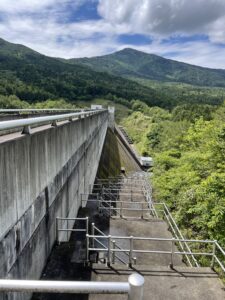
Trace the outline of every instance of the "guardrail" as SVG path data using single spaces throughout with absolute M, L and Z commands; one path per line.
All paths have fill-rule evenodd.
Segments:
M 204 256 L 211 257 L 211 262 L 210 266 L 213 268 L 216 262 L 220 266 L 222 271 L 225 272 L 225 266 L 216 254 L 216 250 L 219 250 L 221 254 L 225 257 L 225 252 L 216 241 L 208 240 L 195 240 L 187 239 L 165 238 L 155 238 L 145 237 L 123 236 L 117 236 L 107 235 L 109 236 L 103 235 L 86 235 L 87 247 L 87 258 L 89 251 L 107 252 L 107 261 L 109 265 L 113 263 L 113 258 L 116 253 L 129 253 L 129 265 L 132 266 L 135 259 L 135 264 L 137 259 L 133 254 L 143 253 L 148 254 L 161 254 L 170 255 L 171 258 L 170 261 L 171 268 L 174 264 L 174 255 L 197 256 Z M 171 250 L 165 251 L 154 249 L 156 250 L 140 249 L 134 249 L 134 241 L 143 241 L 171 242 Z M 197 243 L 202 245 L 211 244 L 212 246 L 212 252 L 205 252 L 181 251 L 176 251 L 175 249 L 176 243 Z M 90 240 L 93 239 L 105 239 L 104 248 L 99 248 L 90 246 Z M 129 241 L 129 247 L 125 248 L 117 248 L 112 245 L 112 241 L 118 241 L 116 240 Z
M 51 109 L 34 109 L 30 108 L 32 109 L 0 109 L 0 113 L 9 113 L 13 112 L 14 113 L 18 113 L 23 112 L 21 113 L 28 112 L 33 112 L 31 113 L 39 112 L 37 113 L 44 112 L 55 112 L 68 111 L 72 111 L 76 112 L 81 111 L 87 111 L 91 109 L 59 109 L 55 108 Z
M 154 203 L 154 206 L 162 206 L 163 208 L 164 209 L 156 210 L 160 213 L 158 214 L 162 213 L 163 216 L 168 224 L 170 229 L 171 229 L 172 233 L 175 237 L 176 239 L 180 240 L 184 240 L 184 237 L 178 227 L 166 204 L 164 202 L 162 203 Z M 199 265 L 196 259 L 192 253 L 191 257 L 192 261 L 190 259 L 188 255 L 185 255 L 187 261 L 189 265 L 189 266 L 194 267 L 192 266 L 199 267 Z M 191 252 L 189 245 L 186 243 L 182 244 L 181 242 L 178 242 L 181 249 L 185 252 L 185 248 L 190 254 Z
M 82 218 L 74 217 L 76 218 L 69 218 L 57 217 L 56 220 L 56 241 L 59 245 L 60 244 L 59 233 L 62 232 L 66 232 L 67 234 L 67 242 L 69 238 L 69 234 L 73 232 L 85 232 L 86 234 L 88 233 L 89 219 L 88 217 Z M 76 221 L 81 221 L 85 222 L 84 226 L 81 228 L 75 229 L 77 228 L 73 228 Z M 59 222 L 61 221 L 65 221 L 62 223 L 64 223 L 63 227 L 59 227 Z M 72 221 L 72 228 L 69 228 L 69 221 Z
M 18 280 L 0 279 L 0 292 L 26 292 L 55 293 L 83 294 L 128 294 L 128 300 L 143 300 L 143 295 L 144 277 L 136 273 L 132 273 L 128 278 L 128 282 L 101 282 L 79 281 L 59 281 L 25 280 Z
M 17 128 L 23 128 L 22 133 L 25 134 L 30 134 L 31 125 L 32 126 L 41 125 L 44 123 L 49 123 L 53 126 L 57 126 L 57 122 L 60 121 L 67 121 L 65 120 L 72 121 L 78 118 L 86 117 L 100 113 L 105 111 L 107 110 L 93 110 L 91 111 L 78 112 L 63 114 L 55 115 L 51 116 L 47 116 L 31 118 L 15 120 L 4 121 L 0 122 L 0 131 L 7 130 L 9 130 Z

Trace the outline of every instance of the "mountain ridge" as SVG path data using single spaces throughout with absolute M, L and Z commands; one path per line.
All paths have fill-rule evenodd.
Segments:
M 78 65 L 73 65 L 66 63 L 61 60 L 43 55 L 29 48 L 22 45 L 10 43 L 1 38 L 0 43 L 0 94 L 7 96 L 13 94 L 23 100 L 30 102 L 61 98 L 74 102 L 78 100 L 92 99 L 96 97 L 106 97 L 109 93 L 117 97 L 121 97 L 129 101 L 135 98 L 141 99 L 146 102 L 156 103 L 159 99 L 153 89 L 141 85 L 124 78 L 120 78 L 111 74 L 94 71 L 86 66 Z
M 225 69 L 212 69 L 180 62 L 153 54 L 149 54 L 132 48 L 126 48 L 111 54 L 89 58 L 76 58 L 67 60 L 68 63 L 73 64 L 78 64 L 87 66 L 98 72 L 105 72 L 130 79 L 135 79 L 135 78 L 161 81 L 166 82 L 174 82 L 190 84 L 200 86 L 225 87 Z
M 45 56 L 23 45 L 10 43 L 0 38 L 0 95 L 6 96 L 15 95 L 20 99 L 31 103 L 39 101 L 44 101 L 48 99 L 58 99 L 62 98 L 73 103 L 80 101 L 86 101 L 97 98 L 107 99 L 116 102 L 123 103 L 129 107 L 129 101 L 137 99 L 145 102 L 151 106 L 158 106 L 166 108 L 172 108 L 177 105 L 187 103 L 211 104 L 216 105 L 222 102 L 225 97 L 225 89 L 200 88 L 193 86 L 187 87 L 164 84 L 165 78 L 163 61 L 167 66 L 168 60 L 155 55 L 150 55 L 128 48 L 110 55 L 97 58 L 95 65 L 99 68 L 93 68 L 92 59 L 84 58 L 82 64 L 82 59 L 73 61 Z M 151 67 L 150 58 L 152 59 L 153 71 L 149 73 L 149 67 Z M 151 78 L 158 81 L 157 86 L 152 84 Z M 155 65 L 156 60 L 159 60 L 159 71 Z M 225 86 L 225 80 L 219 78 Z

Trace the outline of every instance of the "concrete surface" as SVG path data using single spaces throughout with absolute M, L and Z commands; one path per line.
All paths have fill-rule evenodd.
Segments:
M 118 265 L 114 265 L 111 268 L 101 265 L 94 264 L 92 268 L 92 275 L 91 280 L 96 281 L 122 281 L 127 282 L 129 274 L 136 272 L 144 276 L 145 280 L 144 289 L 144 300 L 225 300 L 225 290 L 223 285 L 216 274 L 210 268 L 197 268 L 177 267 L 173 270 L 167 267 L 160 267 L 141 265 L 136 266 L 132 269 L 127 269 L 127 266 Z M 89 295 L 89 300 L 123 300 L 127 299 L 127 295 Z
M 89 192 L 89 185 L 93 183 L 95 179 L 108 125 L 108 112 L 102 113 L 70 122 L 65 122 L 56 127 L 49 127 L 35 128 L 30 136 L 13 133 L 0 138 L 0 277 L 39 279 L 55 241 L 55 220 L 57 216 L 64 217 L 75 217 L 80 206 L 80 194 Z M 29 295 L 19 294 L 6 295 L 0 294 L 0 299 L 10 299 L 23 300 L 29 298 Z

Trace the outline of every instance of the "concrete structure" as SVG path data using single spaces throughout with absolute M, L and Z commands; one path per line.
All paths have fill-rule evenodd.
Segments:
M 216 264 L 225 272 L 225 267 L 218 257 L 225 257 L 225 252 L 216 241 L 185 240 L 168 209 L 165 203 L 155 203 L 152 198 L 152 190 L 146 172 L 140 172 L 140 161 L 118 128 L 114 126 L 114 109 L 96 110 L 84 113 L 53 116 L 37 120 L 17 121 L 0 123 L 0 131 L 15 129 L 0 137 L 0 278 L 37 279 L 42 275 L 42 279 L 78 280 L 106 281 L 106 287 L 112 281 L 127 281 L 128 275 L 134 271 L 145 276 L 146 284 L 144 290 L 136 289 L 138 281 L 143 286 L 143 278 L 132 280 L 133 287 L 125 285 L 131 299 L 131 291 L 135 293 L 137 299 L 156 299 L 224 299 L 224 289 L 216 273 L 207 268 L 199 268 L 195 255 L 209 255 L 211 268 Z M 31 286 L 26 280 L 23 287 L 20 281 L 0 280 L 0 291 L 19 291 L 33 291 L 38 287 L 37 291 L 53 291 L 56 286 L 60 295 L 52 296 L 34 294 L 32 300 L 68 300 L 67 296 L 63 295 L 60 286 L 66 289 L 67 284 L 53 282 L 33 281 Z M 31 293 L 0 293 L 0 300 L 29 300 Z M 79 283 L 73 284 L 74 292 L 80 291 L 88 293 L 98 290 L 102 292 L 102 284 L 92 282 L 89 286 L 95 286 L 94 291 L 83 281 L 82 287 L 78 287 Z M 118 296 L 90 295 L 88 299 L 125 299 L 125 295 Z M 204 244 L 201 253 L 195 253 L 188 242 Z M 122 283 L 112 283 L 117 292 Z M 25 134 L 18 132 L 17 123 Z M 125 169 L 125 173 L 121 174 L 121 169 Z M 84 299 L 83 295 L 75 299 Z M 56 240 L 65 243 L 55 243 Z M 189 269 L 184 262 L 190 265 Z
M 89 185 L 94 183 L 108 126 L 108 111 L 100 111 L 94 115 L 72 121 L 73 122 L 63 121 L 55 127 L 48 125 L 34 129 L 30 135 L 22 135 L 18 133 L 13 133 L 0 137 L 0 278 L 39 279 L 55 241 L 55 223 L 56 217 L 75 217 L 80 206 L 80 194 L 89 192 Z M 14 298 L 6 298 L 1 294 L 0 299 L 25 299 L 30 295 L 19 294 Z

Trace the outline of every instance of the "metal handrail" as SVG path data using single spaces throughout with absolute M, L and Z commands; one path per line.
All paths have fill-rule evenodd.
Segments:
M 106 234 L 99 229 L 99 228 L 95 226 L 95 223 L 92 223 L 92 235 L 95 235 L 95 231 L 96 231 L 102 235 L 100 236 L 106 236 Z M 101 245 L 105 250 L 108 249 L 106 245 L 100 242 L 99 239 L 95 238 L 93 238 L 92 241 L 92 246 L 94 246 L 94 241 L 95 241 Z M 116 257 L 120 262 L 122 262 L 123 264 L 127 264 L 128 263 L 121 258 L 115 254 L 114 261 Z M 113 247 L 120 249 L 122 248 L 118 245 L 117 245 L 115 241 L 112 241 L 113 245 Z M 126 254 L 129 256 L 129 254 L 125 253 Z
M 222 250 L 221 252 L 224 256 L 225 252 L 217 242 L 212 240 L 198 240 L 190 239 L 168 238 L 155 238 L 145 237 L 123 236 L 116 236 L 106 235 L 102 236 L 94 235 L 87 235 L 88 238 L 104 239 L 108 240 L 108 247 L 105 247 L 105 249 L 99 248 L 92 248 L 88 246 L 87 251 L 102 251 L 108 253 L 108 259 L 110 264 L 111 260 L 111 253 L 121 252 L 126 253 L 126 252 L 130 253 L 130 263 L 132 266 L 133 253 L 138 253 L 161 254 L 171 254 L 171 265 L 173 265 L 174 254 L 189 256 L 187 255 L 194 256 L 192 255 L 201 256 L 210 256 L 212 260 L 211 266 L 212 268 L 215 262 L 220 266 L 223 272 L 225 272 L 225 267 L 213 250 L 212 252 L 203 252 L 183 251 L 175 251 L 174 246 L 176 242 L 181 243 L 193 243 L 210 244 L 218 246 Z M 139 241 L 137 240 L 148 241 L 155 241 L 168 242 L 172 242 L 172 246 L 170 251 L 152 250 L 133 249 L 133 241 Z M 112 239 L 115 240 L 130 240 L 130 248 L 126 249 L 119 248 L 115 247 L 112 248 L 110 243 Z
M 0 279 L 0 292 L 25 292 L 58 293 L 83 294 L 128 294 L 128 300 L 143 300 L 143 295 L 144 277 L 136 273 L 132 273 L 128 278 L 128 282 L 106 282 L 74 281 L 56 281 L 34 280 L 20 280 L 4 279 Z
M 17 112 L 15 113 L 24 112 L 53 112 L 68 111 L 72 111 L 76 112 L 81 111 L 87 111 L 91 109 L 75 109 L 67 108 L 69 109 L 63 108 L 59 109 L 55 108 L 49 109 L 43 109 L 45 108 L 41 109 L 42 108 L 38 109 L 34 109 L 33 108 L 29 109 L 0 109 L 0 113 L 4 113 Z
M 88 233 L 89 219 L 88 217 L 82 218 L 76 217 L 72 218 L 60 217 L 56 217 L 56 242 L 59 243 L 60 243 L 59 238 L 59 232 L 66 232 L 67 234 L 67 241 L 68 239 L 68 233 L 71 232 L 86 232 L 86 234 Z M 80 228 L 76 229 L 70 228 L 68 230 L 68 221 L 85 221 L 85 228 Z M 66 221 L 66 228 L 59 228 L 59 221 Z
M 72 121 L 74 117 L 75 118 L 83 117 L 101 113 L 102 112 L 107 111 L 105 110 L 91 110 L 93 111 L 81 112 L 71 113 L 56 115 L 51 116 L 47 116 L 31 118 L 15 120 L 5 121 L 0 122 L 0 131 L 3 130 L 8 130 L 22 127 L 26 127 L 34 125 L 39 125 L 45 122 L 50 122 L 54 123 L 58 121 L 67 120 Z
M 164 215 L 176 238 L 180 238 L 179 237 L 184 240 L 184 237 L 179 229 L 166 204 L 164 202 L 162 203 L 154 203 L 155 206 L 160 205 L 162 205 L 164 209 Z M 199 265 L 194 255 L 191 255 L 192 260 L 193 260 L 196 267 L 199 267 Z M 186 258 L 190 266 L 193 266 L 191 261 L 190 260 L 188 256 L 186 256 Z M 184 244 L 185 246 L 190 253 L 191 251 L 191 250 L 189 246 L 185 243 Z M 182 250 L 184 250 L 183 245 L 179 243 L 180 246 Z M 172 225 L 170 221 L 171 219 L 172 223 Z M 177 230 L 178 236 L 176 233 Z M 170 220 L 169 219 L 170 218 Z

